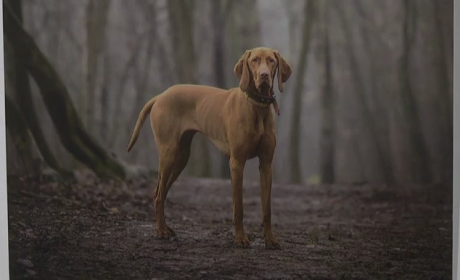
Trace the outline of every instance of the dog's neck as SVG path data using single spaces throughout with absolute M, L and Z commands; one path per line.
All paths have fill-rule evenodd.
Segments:
M 276 101 L 275 97 L 273 93 L 273 89 L 270 87 L 262 88 L 262 90 L 258 89 L 252 81 L 249 86 L 248 86 L 246 90 L 246 94 L 248 97 L 250 99 L 256 103 L 255 105 L 259 104 L 263 107 L 264 107 L 268 106 Z
M 273 105 L 276 114 L 280 116 L 280 113 L 277 101 L 276 102 L 276 97 L 273 91 L 273 88 L 268 88 L 262 93 L 259 91 L 253 82 L 251 82 L 251 83 L 248 87 L 245 92 L 249 102 L 256 106 L 261 107 L 269 108 L 271 104 L 272 105 Z

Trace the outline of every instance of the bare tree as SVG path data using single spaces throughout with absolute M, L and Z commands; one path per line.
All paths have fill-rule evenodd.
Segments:
M 37 84 L 46 106 L 63 145 L 75 158 L 89 167 L 97 174 L 103 176 L 111 176 L 124 178 L 126 174 L 123 166 L 108 155 L 106 151 L 93 140 L 84 129 L 82 124 L 70 98 L 66 87 L 58 74 L 38 47 L 33 39 L 23 28 L 9 5 L 4 2 L 3 7 L 4 13 L 5 35 L 14 47 L 18 57 L 34 79 Z
M 335 121 L 336 115 L 335 110 L 335 101 L 333 89 L 333 83 L 331 75 L 331 57 L 329 31 L 329 16 L 329 1 L 323 1 L 322 22 L 323 46 L 322 55 L 324 72 L 322 81 L 321 112 L 322 119 L 320 142 L 320 154 L 319 165 L 321 182 L 323 183 L 330 184 L 335 182 L 335 172 L 334 168 L 335 162 L 335 143 L 336 139 L 335 130 Z
M 369 111 L 375 120 L 372 125 L 375 125 L 375 132 L 381 147 L 383 159 L 380 163 L 384 164 L 385 168 L 382 172 L 384 182 L 391 184 L 395 182 L 394 166 L 390 151 L 392 146 L 391 139 L 391 135 L 389 127 L 389 113 L 392 109 L 386 108 L 390 103 L 388 100 L 388 90 L 381 78 L 382 73 L 381 70 L 387 62 L 387 60 L 378 59 L 384 53 L 389 50 L 387 44 L 380 34 L 379 29 L 375 24 L 374 15 L 364 8 L 364 3 L 370 4 L 364 0 L 356 1 L 355 10 L 358 14 L 362 39 L 365 45 L 362 49 L 361 60 L 368 62 L 369 66 L 365 73 L 361 71 L 362 77 L 367 73 L 369 94 L 366 94 L 367 104 L 373 104 L 373 111 L 370 107 Z M 381 10 L 383 6 L 371 6 Z M 356 147 L 357 154 L 359 154 L 359 148 Z
M 145 46 L 145 58 L 137 63 L 136 67 L 134 67 L 135 87 L 135 92 L 132 113 L 130 118 L 134 123 L 138 116 L 140 108 L 142 108 L 146 99 L 151 98 L 149 94 L 145 94 L 154 91 L 148 88 L 149 84 L 149 79 L 152 74 L 150 70 L 152 62 L 155 58 L 155 52 L 157 49 L 158 44 L 156 42 L 158 37 L 156 25 L 156 11 L 154 3 L 143 1 L 140 7 L 144 13 L 145 21 L 148 26 L 147 31 L 145 35 L 146 39 Z M 139 149 L 133 153 L 135 156 L 142 151 Z M 128 136 L 133 128 L 127 127 L 130 129 L 126 131 Z
M 261 41 L 260 22 L 260 18 L 257 9 L 257 0 L 230 0 L 228 5 L 232 4 L 227 9 L 226 13 L 227 21 L 226 27 L 229 35 L 224 38 L 224 42 L 227 46 L 227 65 L 231 65 L 230 69 L 233 69 L 233 67 L 241 56 L 246 50 L 259 46 Z M 233 72 L 233 71 L 227 71 L 227 85 L 239 85 Z
M 369 130 L 372 143 L 376 153 L 378 167 L 383 173 L 384 180 L 388 183 L 394 181 L 393 176 L 393 171 L 391 167 L 390 160 L 386 155 L 386 153 L 383 147 L 382 140 L 379 136 L 377 121 L 371 110 L 369 103 L 369 99 L 366 95 L 364 80 L 360 77 L 359 70 L 359 66 L 355 51 L 350 40 L 345 43 L 345 51 L 346 51 L 352 78 L 353 76 L 353 84 L 356 88 L 357 100 L 359 102 L 359 106 L 362 111 L 362 116 L 363 120 L 366 124 L 366 128 Z M 351 29 L 345 15 L 344 11 L 339 9 L 340 7 L 336 5 L 336 11 L 340 16 L 342 25 L 342 29 L 347 39 L 351 40 L 352 38 Z
M 10 165 L 8 165 L 8 169 L 9 173 L 16 173 L 20 175 L 26 175 L 35 174 L 41 171 L 41 166 L 43 162 L 33 148 L 33 139 L 27 124 L 19 108 L 17 107 L 15 102 L 7 95 L 5 97 L 6 125 L 7 130 L 11 136 L 16 152 L 16 155 L 13 159 L 10 153 L 8 153 L 8 163 L 15 161 L 18 166 L 14 171 L 10 169 Z M 13 150 L 9 146 L 8 151 Z
M 168 0 L 169 21 L 171 29 L 175 63 L 175 71 L 178 75 L 180 83 L 197 84 L 196 69 L 196 57 L 194 48 L 193 31 L 195 0 Z M 194 175 L 207 177 L 211 175 L 211 159 L 207 140 L 201 134 L 197 134 L 194 138 L 190 160 L 189 168 Z
M 52 168 L 62 174 L 66 174 L 70 172 L 61 167 L 48 145 L 44 136 L 36 110 L 33 102 L 28 72 L 21 61 L 18 53 L 13 51 L 13 56 L 6 58 L 13 60 L 15 73 L 14 81 L 16 90 L 14 96 L 19 109 L 23 115 L 24 125 L 26 125 L 32 134 L 36 144 L 45 162 Z M 18 0 L 12 1 L 10 0 L 6 2 L 11 8 L 18 21 L 18 23 L 22 25 L 23 21 L 22 8 L 22 0 Z M 18 125 L 22 124 L 19 120 Z M 12 110 L 13 114 L 15 112 L 13 108 Z
M 300 157 L 299 155 L 300 147 L 300 125 L 299 127 L 300 119 L 300 115 L 302 103 L 302 96 L 305 72 L 309 61 L 307 59 L 311 43 L 311 32 L 314 20 L 316 1 L 314 0 L 305 1 L 303 31 L 300 54 L 299 57 L 299 62 L 296 73 L 297 73 L 296 81 L 293 98 L 294 100 L 291 130 L 290 156 L 292 162 L 291 175 L 291 180 L 296 183 L 299 183 L 303 181 L 302 177 Z
M 446 42 L 445 25 L 452 24 L 452 7 L 453 1 L 431 1 L 434 7 L 433 11 L 435 20 L 436 34 L 437 38 L 435 39 L 438 49 L 438 67 L 437 71 L 438 75 L 440 92 L 443 95 L 438 100 L 439 113 L 442 117 L 442 122 L 440 125 L 445 136 L 447 145 L 445 145 L 441 151 L 443 155 L 442 157 L 445 162 L 445 174 L 443 174 L 447 179 L 448 181 L 452 180 L 453 171 L 451 167 L 448 167 L 452 164 L 453 156 L 453 151 L 452 147 L 453 139 L 453 130 L 452 81 L 452 66 L 451 62 L 453 57 L 452 50 L 453 52 L 452 45 L 447 46 Z M 444 23 L 443 18 L 448 21 Z
M 82 100 L 83 105 L 81 109 L 84 113 L 82 115 L 83 122 L 87 129 L 91 132 L 91 126 L 88 124 L 94 121 L 96 98 L 96 89 L 98 77 L 100 56 L 103 46 L 107 21 L 107 16 L 111 1 L 109 0 L 103 0 L 93 1 L 91 0 L 87 2 L 86 11 L 86 46 L 83 48 L 84 52 L 84 59 L 83 76 L 84 82 Z
M 224 43 L 224 39 L 228 15 L 231 14 L 233 1 L 229 0 L 225 1 L 211 1 L 211 14 L 213 26 L 214 34 L 214 46 L 213 50 L 214 62 L 215 82 L 217 87 L 222 88 L 226 88 L 225 71 L 224 72 L 225 63 L 224 56 L 225 52 Z M 221 177 L 226 178 L 230 178 L 229 157 L 222 155 L 221 158 Z
M 415 35 L 414 34 L 414 25 L 416 21 L 415 14 L 416 14 L 414 1 L 403 0 L 404 15 L 402 43 L 403 47 L 399 62 L 401 87 L 400 94 L 404 115 L 408 123 L 408 136 L 414 151 L 414 159 L 412 162 L 418 181 L 426 183 L 431 182 L 432 178 L 432 172 L 430 164 L 429 154 L 421 126 L 418 106 L 414 94 L 412 87 L 410 75 L 410 57 Z
M 113 112 L 120 112 L 124 104 L 123 96 L 126 92 L 126 86 L 128 82 L 131 77 L 131 73 L 135 71 L 138 54 L 142 48 L 143 42 L 144 44 L 144 39 L 138 39 L 135 43 L 129 53 L 127 61 L 123 68 L 122 72 L 119 79 L 115 82 L 113 82 L 116 86 L 114 87 L 116 91 L 114 93 L 115 98 L 113 100 Z M 122 125 L 121 121 L 123 121 L 121 117 L 114 116 L 111 124 L 108 142 L 109 146 L 113 147 L 118 139 Z M 109 61 L 106 62 L 109 63 Z

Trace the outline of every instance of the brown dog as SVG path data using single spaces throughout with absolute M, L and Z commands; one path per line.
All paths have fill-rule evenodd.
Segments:
M 243 171 L 246 160 L 259 156 L 259 164 L 262 208 L 263 212 L 263 230 L 266 249 L 281 249 L 271 230 L 271 211 L 272 163 L 276 144 L 274 118 L 269 104 L 274 104 L 276 112 L 278 110 L 273 91 L 274 80 L 277 71 L 279 91 L 283 92 L 283 85 L 291 75 L 291 67 L 277 51 L 261 47 L 246 51 L 233 69 L 240 82 L 239 88 L 227 90 L 207 86 L 189 85 L 175 85 L 148 101 L 141 111 L 128 147 L 128 153 L 135 143 L 145 119 L 150 112 L 151 126 L 154 134 L 159 154 L 159 170 L 158 181 L 154 194 L 158 238 L 169 238 L 175 234 L 166 224 L 164 214 L 164 204 L 168 191 L 188 162 L 192 138 L 196 132 L 201 132 L 225 155 L 230 156 L 231 180 L 233 192 L 233 219 L 235 230 L 235 243 L 242 247 L 249 248 L 250 244 L 243 227 L 243 200 L 242 193 Z

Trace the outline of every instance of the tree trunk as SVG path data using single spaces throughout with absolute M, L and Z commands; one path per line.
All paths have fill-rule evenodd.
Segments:
M 335 182 L 335 171 L 334 167 L 335 159 L 335 116 L 336 118 L 335 110 L 334 97 L 332 85 L 331 68 L 331 58 L 329 32 L 329 19 L 328 14 L 329 6 L 327 1 L 324 5 L 325 11 L 322 23 L 324 26 L 323 34 L 324 40 L 323 52 L 324 74 L 323 73 L 324 80 L 322 81 L 321 112 L 322 119 L 320 141 L 320 154 L 319 165 L 321 182 L 327 184 L 331 184 Z
M 178 74 L 180 83 L 197 84 L 198 80 L 196 74 L 197 73 L 196 58 L 194 47 L 193 33 L 194 13 L 194 9 L 195 1 L 191 0 L 169 0 L 168 3 L 169 18 L 172 37 L 172 43 L 174 51 L 175 66 L 175 70 Z M 202 134 L 196 134 L 193 141 L 189 169 L 193 175 L 204 177 L 210 177 L 212 172 L 211 165 L 211 159 L 208 144 L 208 142 Z
M 143 43 L 143 39 L 141 39 L 136 41 L 131 52 L 129 58 L 128 56 L 127 62 L 122 74 L 120 76 L 121 78 L 117 81 L 116 85 L 112 88 L 116 90 L 113 95 L 116 98 L 111 98 L 115 104 L 113 105 L 114 109 L 111 112 L 122 112 L 124 104 L 122 98 L 125 92 L 125 88 L 129 78 L 130 78 L 130 72 L 133 71 L 136 66 L 137 56 L 141 49 Z M 109 133 L 108 146 L 111 147 L 115 146 L 118 136 L 122 133 L 120 128 L 122 127 L 122 118 L 115 115 L 111 120 L 110 133 Z M 109 60 L 107 63 L 111 61 Z
M 394 99 L 388 95 L 389 90 L 385 85 L 381 78 L 381 70 L 388 60 L 375 59 L 382 56 L 382 48 L 386 45 L 381 36 L 376 36 L 379 32 L 379 28 L 375 26 L 374 20 L 370 18 L 373 14 L 365 10 L 364 5 L 365 0 L 357 1 L 356 9 L 360 17 L 360 28 L 363 42 L 374 42 L 371 44 L 367 44 L 362 50 L 367 52 L 364 59 L 364 53 L 360 56 L 365 60 L 369 60 L 369 72 L 368 74 L 370 87 L 369 88 L 371 94 L 367 95 L 368 104 L 373 104 L 373 110 L 371 114 L 376 121 L 376 133 L 378 133 L 378 138 L 384 157 L 383 161 L 386 166 L 386 171 L 382 172 L 384 181 L 388 184 L 393 184 L 396 180 L 392 154 L 386 151 L 391 151 L 392 146 L 389 120 L 391 116 L 389 112 L 395 108 L 387 108 L 388 99 Z M 357 155 L 359 154 L 359 147 L 355 144 Z M 372 7 L 376 9 L 381 9 L 382 7 Z M 378 46 L 377 48 L 372 46 Z
M 48 145 L 44 136 L 34 104 L 28 75 L 23 63 L 21 63 L 20 58 L 15 50 L 13 50 L 13 55 L 10 59 L 14 60 L 14 69 L 15 73 L 14 77 L 15 89 L 14 98 L 23 117 L 28 129 L 29 129 L 42 156 L 47 165 L 62 175 L 71 173 L 68 171 L 61 167 Z M 11 8 L 19 23 L 21 26 L 23 22 L 22 7 L 22 0 L 8 0 L 7 3 Z
M 146 98 L 146 92 L 152 92 L 152 89 L 148 90 L 148 84 L 151 73 L 150 68 L 152 61 L 155 57 L 156 40 L 155 40 L 158 36 L 156 30 L 156 13 L 153 5 L 149 5 L 148 7 L 145 7 L 146 11 L 148 14 L 148 25 L 150 30 L 153 31 L 148 32 L 146 40 L 146 53 L 144 61 L 139 65 L 135 68 L 135 81 L 136 79 L 135 88 L 136 90 L 133 105 L 133 109 L 130 118 L 135 123 L 138 117 L 140 109 L 142 108 L 145 102 Z M 143 151 L 139 149 L 133 152 L 133 157 L 138 159 L 138 155 Z M 131 132 L 131 127 L 127 126 L 127 127 L 130 130 L 126 132 L 128 136 Z M 150 94 L 147 98 L 151 98 Z
M 417 103 L 412 88 L 410 76 L 410 55 L 414 38 L 413 29 L 413 25 L 415 21 L 414 4 L 412 1 L 404 0 L 403 4 L 405 13 L 403 29 L 403 51 L 400 60 L 400 71 L 401 89 L 400 93 L 403 111 L 408 124 L 408 132 L 411 145 L 412 143 L 414 160 L 412 162 L 414 171 L 418 181 L 424 183 L 428 183 L 432 181 L 432 172 L 430 164 L 429 155 L 422 129 Z
M 228 20 L 226 27 L 229 36 L 227 36 L 223 39 L 228 52 L 226 56 L 226 62 L 233 68 L 241 56 L 247 50 L 259 46 L 261 42 L 260 35 L 260 21 L 259 14 L 257 10 L 257 4 L 256 0 L 227 0 L 226 6 L 224 14 L 226 20 Z M 232 71 L 226 71 L 226 80 L 228 85 L 233 85 L 238 86 L 239 82 Z
M 228 12 L 228 10 L 224 10 L 224 2 L 220 1 L 211 1 L 211 16 L 213 25 L 214 37 L 214 46 L 213 50 L 214 62 L 215 86 L 221 88 L 226 88 L 224 66 L 224 41 L 223 39 L 225 35 L 225 16 Z M 230 178 L 229 157 L 221 154 L 221 178 Z
M 259 46 L 261 41 L 260 22 L 261 21 L 257 7 L 257 0 L 240 0 L 238 5 L 237 20 L 239 32 L 243 40 L 239 40 L 239 44 L 242 52 L 238 54 L 238 59 L 244 52 L 244 50 L 253 48 Z
M 101 124 L 100 128 L 101 134 L 101 139 L 103 143 L 108 143 L 108 132 L 109 132 L 108 128 L 108 124 L 110 120 L 110 114 L 108 98 L 109 100 L 109 95 L 106 84 L 102 86 L 101 93 L 100 101 L 101 107 Z
M 111 109 L 110 111 L 109 92 L 110 87 L 111 79 L 110 81 L 111 71 L 111 62 L 110 55 L 107 51 L 103 53 L 102 72 L 102 80 L 101 93 L 99 102 L 101 107 L 100 138 L 102 142 L 110 144 L 109 138 L 110 134 L 110 115 Z M 105 40 L 108 39 L 106 35 Z
M 449 63 L 452 59 L 452 46 L 446 46 L 445 40 L 443 17 L 452 18 L 452 15 L 445 15 L 442 8 L 445 3 L 440 3 L 440 1 L 433 1 L 434 8 L 433 10 L 436 23 L 437 32 L 437 36 L 436 40 L 439 48 L 438 68 L 437 72 L 439 77 L 439 86 L 442 97 L 439 98 L 439 114 L 443 117 L 441 118 L 442 124 L 440 124 L 443 129 L 443 134 L 446 140 L 444 143 L 446 143 L 442 150 L 445 171 L 442 175 L 442 179 L 450 183 L 452 181 L 453 171 L 452 165 L 453 159 L 453 114 L 452 81 L 452 69 Z M 444 1 L 451 4 L 448 6 L 452 6 L 452 1 Z M 452 9 L 443 9 L 452 13 Z
M 42 165 L 42 161 L 38 155 L 35 152 L 33 148 L 33 141 L 29 131 L 28 126 L 20 110 L 12 99 L 7 95 L 5 95 L 6 126 L 16 149 L 16 164 L 19 166 L 10 169 L 8 165 L 8 174 L 15 173 L 19 175 L 32 175 L 41 171 Z M 12 162 L 13 160 L 8 152 L 8 161 Z M 9 152 L 12 147 L 8 147 Z
M 4 28 L 5 36 L 10 40 L 23 64 L 37 83 L 45 104 L 63 145 L 74 157 L 94 171 L 97 175 L 104 176 L 125 177 L 125 171 L 122 165 L 110 157 L 103 148 L 96 143 L 86 132 L 69 96 L 67 89 L 58 74 L 36 44 L 33 39 L 23 28 L 9 5 L 4 3 L 3 7 L 4 11 Z
M 356 88 L 357 100 L 363 112 L 363 120 L 366 124 L 366 126 L 369 130 L 371 140 L 375 147 L 377 159 L 377 163 L 380 169 L 383 173 L 384 180 L 386 183 L 390 183 L 394 181 L 394 175 L 391 166 L 390 159 L 384 149 L 378 132 L 377 121 L 373 115 L 370 108 L 368 99 L 366 97 L 365 88 L 362 80 L 358 72 L 359 66 L 357 62 L 357 58 L 351 45 L 348 41 L 345 45 L 352 78 L 354 79 L 354 84 Z M 343 9 L 336 11 L 340 14 L 342 23 L 342 28 L 347 38 L 352 38 L 351 30 L 345 17 Z M 339 9 L 339 5 L 335 8 Z
M 302 101 L 302 95 L 305 72 L 308 65 L 308 55 L 311 43 L 311 32 L 314 22 L 315 8 L 316 0 L 309 0 L 305 2 L 304 15 L 305 14 L 302 35 L 302 43 L 299 58 L 299 64 L 296 72 L 297 74 L 294 92 L 294 98 L 291 130 L 290 157 L 292 162 L 291 175 L 291 180 L 295 183 L 300 183 L 303 181 L 301 168 L 300 153 L 300 116 Z
M 94 122 L 96 98 L 96 89 L 98 77 L 99 63 L 99 56 L 103 47 L 105 30 L 107 22 L 107 16 L 109 8 L 111 2 L 108 0 L 96 0 L 98 1 L 89 0 L 86 9 L 86 48 L 84 57 L 85 61 L 83 66 L 87 68 L 82 70 L 84 71 L 83 79 L 85 79 L 83 90 L 82 102 L 84 105 L 81 112 L 82 112 L 83 122 L 89 133 L 94 132 L 90 130 L 93 126 L 89 125 Z

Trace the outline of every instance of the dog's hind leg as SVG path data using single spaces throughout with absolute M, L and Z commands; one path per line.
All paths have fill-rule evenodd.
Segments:
M 174 183 L 186 166 L 188 162 L 190 156 L 192 139 L 196 132 L 194 131 L 188 131 L 183 134 L 180 141 L 179 148 L 176 154 L 173 171 L 170 175 L 166 185 L 165 193 L 165 197 L 166 197 L 173 183 Z
M 165 145 L 158 144 L 159 156 L 159 169 L 157 189 L 156 189 L 154 198 L 157 229 L 157 234 L 158 238 L 163 239 L 167 239 L 174 236 L 174 232 L 171 231 L 166 225 L 164 214 L 164 205 L 167 192 L 167 184 L 170 177 L 174 169 L 175 161 L 179 146 L 179 143 L 169 143 Z
M 190 131 L 183 134 L 180 142 L 178 152 L 177 150 L 173 169 L 169 177 L 164 190 L 164 202 L 171 187 L 176 180 L 179 176 L 186 166 L 188 162 L 190 156 L 191 144 L 195 132 Z M 175 235 L 174 231 L 170 227 L 166 226 L 169 232 L 173 235 Z
M 167 194 L 173 183 L 174 183 L 186 166 L 188 162 L 190 156 L 191 146 L 192 139 L 196 132 L 192 131 L 184 133 L 182 137 L 179 145 L 179 149 L 177 152 L 173 170 L 167 182 L 166 187 L 166 192 L 165 197 L 167 197 Z M 158 194 L 158 190 L 159 180 L 153 194 L 154 200 Z
M 172 172 L 167 182 L 166 187 L 166 191 L 165 198 L 169 190 L 172 185 L 176 180 L 187 165 L 190 155 L 191 149 L 191 145 L 193 137 L 196 133 L 196 131 L 188 131 L 182 134 L 179 146 L 174 163 L 174 167 Z M 156 198 L 158 194 L 158 186 L 159 180 L 155 189 L 153 197 Z

